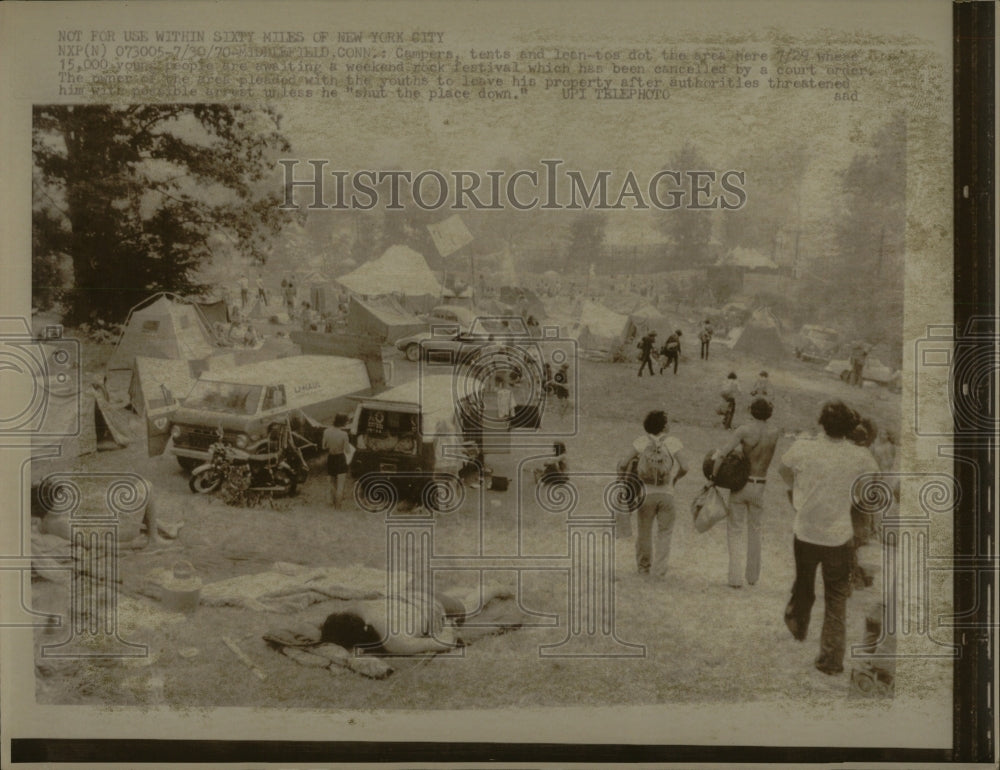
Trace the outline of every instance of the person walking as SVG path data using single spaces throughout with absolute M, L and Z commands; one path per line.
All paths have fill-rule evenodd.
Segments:
M 634 461 L 636 474 L 644 489 L 644 496 L 637 512 L 636 564 L 639 574 L 660 578 L 666 574 L 672 534 L 676 516 L 674 493 L 676 482 L 688 472 L 681 440 L 668 434 L 669 425 L 667 412 L 661 410 L 648 412 L 643 422 L 644 434 L 635 439 L 629 453 L 618 464 L 618 473 L 624 473 Z M 654 522 L 658 530 L 655 548 L 652 535 Z
M 256 280 L 257 297 L 264 307 L 268 307 L 268 298 L 266 290 L 264 286 L 262 276 L 258 273 Z
M 682 330 L 675 330 L 675 332 L 669 336 L 660 352 L 664 356 L 664 360 L 660 368 L 660 374 L 672 364 L 675 376 L 677 372 L 681 347 L 680 337 L 682 336 Z
M 773 397 L 768 372 L 763 370 L 759 372 L 757 380 L 755 381 L 750 393 L 751 398 L 762 398 L 773 404 Z
M 722 412 L 723 416 L 723 427 L 727 430 L 732 429 L 732 420 L 735 413 L 736 405 L 736 397 L 740 392 L 739 382 L 735 372 L 730 372 L 728 375 L 721 392 L 724 403 Z
M 795 639 L 802 641 L 806 638 L 815 597 L 815 575 L 817 567 L 821 568 L 824 590 L 824 618 L 820 638 L 820 651 L 813 664 L 822 673 L 834 675 L 842 672 L 846 641 L 846 601 L 850 591 L 854 531 L 851 518 L 852 487 L 861 475 L 878 472 L 878 466 L 869 450 L 854 444 L 848 439 L 856 424 L 856 414 L 841 401 L 830 401 L 823 405 L 818 419 L 824 433 L 814 439 L 799 439 L 780 459 L 779 473 L 792 491 L 792 499 L 795 510 L 793 550 L 796 571 L 790 599 L 784 613 L 785 624 Z
M 324 431 L 322 439 L 322 448 L 328 452 L 327 469 L 331 482 L 331 503 L 333 508 L 340 508 L 343 502 L 346 475 L 348 471 L 347 453 L 349 444 L 349 438 L 347 433 L 344 429 L 348 421 L 347 415 L 339 414 L 335 417 L 333 427 L 329 427 Z
M 758 582 L 761 570 L 763 500 L 767 475 L 780 435 L 778 428 L 768 423 L 773 411 L 771 403 L 763 398 L 757 398 L 750 404 L 751 422 L 737 428 L 730 441 L 718 454 L 713 470 L 713 477 L 717 474 L 724 458 L 739 447 L 749 462 L 750 475 L 746 486 L 730 495 L 730 515 L 726 518 L 729 558 L 728 583 L 731 588 L 742 588 L 744 578 L 751 587 Z
M 868 347 L 861 341 L 856 341 L 852 346 L 850 355 L 848 379 L 848 384 L 858 387 L 863 387 L 863 374 L 864 368 L 868 354 Z
M 650 376 L 654 374 L 651 357 L 655 345 L 656 331 L 651 331 L 642 337 L 637 346 L 640 351 L 640 364 L 637 376 L 642 377 L 644 367 L 648 366 Z
M 706 361 L 709 357 L 709 348 L 711 340 L 714 334 L 714 328 L 710 319 L 706 319 L 699 334 L 699 339 L 701 344 L 700 353 L 700 358 Z

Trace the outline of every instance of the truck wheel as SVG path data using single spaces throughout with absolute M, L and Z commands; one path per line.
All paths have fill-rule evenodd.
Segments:
M 405 350 L 405 356 L 408 361 L 412 362 L 416 362 L 419 360 L 420 352 L 420 347 L 418 343 L 410 343 Z
M 186 473 L 189 473 L 195 469 L 201 463 L 200 459 L 177 456 L 177 461 L 182 470 Z

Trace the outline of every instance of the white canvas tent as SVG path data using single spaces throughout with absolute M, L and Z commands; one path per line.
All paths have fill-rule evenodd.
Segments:
M 739 333 L 735 335 L 731 347 L 734 351 L 744 353 L 757 359 L 772 360 L 779 360 L 787 357 L 787 351 L 781 337 L 780 330 L 780 323 L 765 307 L 755 311 Z
M 338 282 L 353 293 L 366 297 L 372 297 L 394 294 L 410 297 L 430 296 L 441 297 L 442 287 L 430 269 L 424 257 L 412 249 L 402 245 L 393 245 L 379 258 L 363 264 L 349 273 L 338 278 Z

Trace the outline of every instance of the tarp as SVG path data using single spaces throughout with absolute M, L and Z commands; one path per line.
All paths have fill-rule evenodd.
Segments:
M 399 294 L 407 297 L 425 295 L 441 296 L 442 288 L 422 255 L 404 245 L 396 245 L 391 247 L 378 259 L 365 263 L 356 269 L 338 279 L 339 283 L 354 293 L 368 297 L 381 296 L 389 294 Z
M 188 393 L 196 381 L 189 362 L 165 359 L 156 359 L 139 356 L 136 360 L 129 392 L 131 406 L 140 415 L 168 406 L 166 390 L 174 401 L 182 400 Z
M 403 337 L 427 330 L 427 323 L 418 318 L 401 306 L 401 304 L 391 297 L 363 300 L 352 297 L 349 304 L 346 320 L 348 332 L 354 334 L 367 334 L 385 343 L 390 344 Z
M 774 360 L 785 358 L 787 353 L 779 331 L 780 327 L 778 321 L 765 307 L 753 312 L 750 318 L 735 338 L 732 345 L 733 350 L 759 359 Z

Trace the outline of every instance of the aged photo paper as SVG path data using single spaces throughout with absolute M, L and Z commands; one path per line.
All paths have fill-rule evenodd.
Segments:
M 535 745 L 644 747 L 643 762 L 743 761 L 778 747 L 797 760 L 946 761 L 952 743 L 956 608 L 952 596 L 954 486 L 948 375 L 957 340 L 952 311 L 952 5 L 946 1 L 432 2 L 11 3 L 0 6 L 0 230 L 0 437 L 3 761 L 14 767 L 50 762 L 236 762 L 229 766 L 489 760 L 489 753 L 417 752 L 417 745 L 525 745 L 506 762 L 553 759 Z M 288 753 L 247 754 L 247 741 L 288 742 Z M 596 764 L 617 760 L 611 750 L 573 755 Z M 315 755 L 294 754 L 295 742 L 318 742 Z

